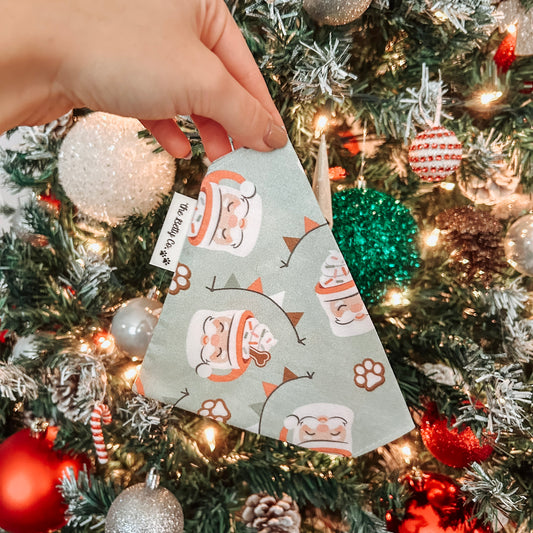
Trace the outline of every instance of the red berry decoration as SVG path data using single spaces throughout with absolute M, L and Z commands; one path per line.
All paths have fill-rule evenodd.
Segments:
M 436 405 L 432 403 L 428 407 L 421 421 L 420 432 L 425 445 L 435 458 L 446 465 L 456 468 L 462 468 L 473 462 L 481 462 L 487 460 L 494 448 L 490 443 L 491 439 L 487 436 L 477 437 L 469 426 L 462 429 L 452 427 L 455 422 L 454 417 L 450 420 L 438 413 Z
M 467 503 L 465 496 L 461 493 L 460 488 L 451 478 L 440 474 L 427 472 L 419 472 L 406 477 L 406 481 L 412 493 L 406 504 L 406 513 L 401 521 L 391 512 L 386 513 L 387 530 L 397 533 L 491 533 L 491 529 L 475 518 L 472 504 Z
M 76 476 L 82 467 L 89 464 L 88 460 L 79 456 L 74 456 L 52 448 L 58 428 L 51 427 L 33 437 L 29 429 L 21 430 L 4 441 L 0 446 L 0 527 L 11 533 L 42 533 L 62 528 L 66 523 L 65 512 L 67 508 L 57 487 L 68 468 L 72 468 Z
M 462 145 L 458 140 L 454 133 L 440 126 L 435 126 L 417 135 L 409 149 L 409 162 L 413 170 L 422 180 L 430 182 L 436 182 L 441 181 L 454 172 L 460 165 L 462 157 Z

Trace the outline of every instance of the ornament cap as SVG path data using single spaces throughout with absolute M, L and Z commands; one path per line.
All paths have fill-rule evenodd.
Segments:
M 30 433 L 33 438 L 42 438 L 46 435 L 49 425 L 48 421 L 43 418 L 37 418 L 31 422 L 30 427 Z
M 152 467 L 147 475 L 145 483 L 146 487 L 151 490 L 156 490 L 159 486 L 160 481 L 160 477 L 159 472 L 158 472 L 156 467 Z

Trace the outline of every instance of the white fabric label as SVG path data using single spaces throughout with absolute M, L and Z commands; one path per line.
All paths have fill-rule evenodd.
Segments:
M 187 236 L 192 217 L 197 201 L 187 196 L 175 192 L 150 261 L 151 265 L 165 269 L 173 272 L 176 270 L 181 252 Z

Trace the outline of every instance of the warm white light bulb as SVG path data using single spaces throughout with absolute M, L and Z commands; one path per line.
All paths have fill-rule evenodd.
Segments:
M 517 28 L 516 24 L 512 23 L 514 24 L 510 24 L 507 28 L 507 32 L 513 34 L 515 34 L 517 32 Z
M 426 237 L 425 242 L 425 244 L 430 247 L 435 247 L 438 243 L 439 238 L 440 234 L 440 229 L 436 228 L 432 230 L 432 232 Z
M 319 115 L 316 121 L 316 125 L 315 136 L 318 137 L 323 133 L 328 123 L 329 118 L 325 115 Z
M 445 190 L 450 191 L 454 190 L 455 186 L 455 183 L 451 182 L 441 182 L 440 185 L 441 188 Z
M 494 102 L 498 100 L 503 95 L 502 91 L 491 91 L 493 92 L 488 92 L 480 94 L 480 100 L 483 105 L 489 105 Z
M 216 446 L 215 431 L 214 427 L 209 427 L 204 430 L 204 436 L 211 451 L 214 451 Z
M 448 20 L 448 16 L 443 12 L 439 10 L 438 10 L 434 12 L 434 15 L 439 21 L 444 22 Z
M 133 382 L 136 378 L 138 374 L 139 368 L 138 366 L 132 366 L 130 367 L 124 371 L 123 375 L 126 381 L 131 382 Z

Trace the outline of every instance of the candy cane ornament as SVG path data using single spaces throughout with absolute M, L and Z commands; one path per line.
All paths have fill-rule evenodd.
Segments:
M 90 420 L 91 431 L 96 450 L 97 457 L 100 464 L 106 464 L 108 461 L 108 454 L 105 443 L 102 430 L 102 423 L 106 425 L 112 423 L 112 418 L 110 410 L 108 406 L 102 403 L 97 403 L 92 412 Z

